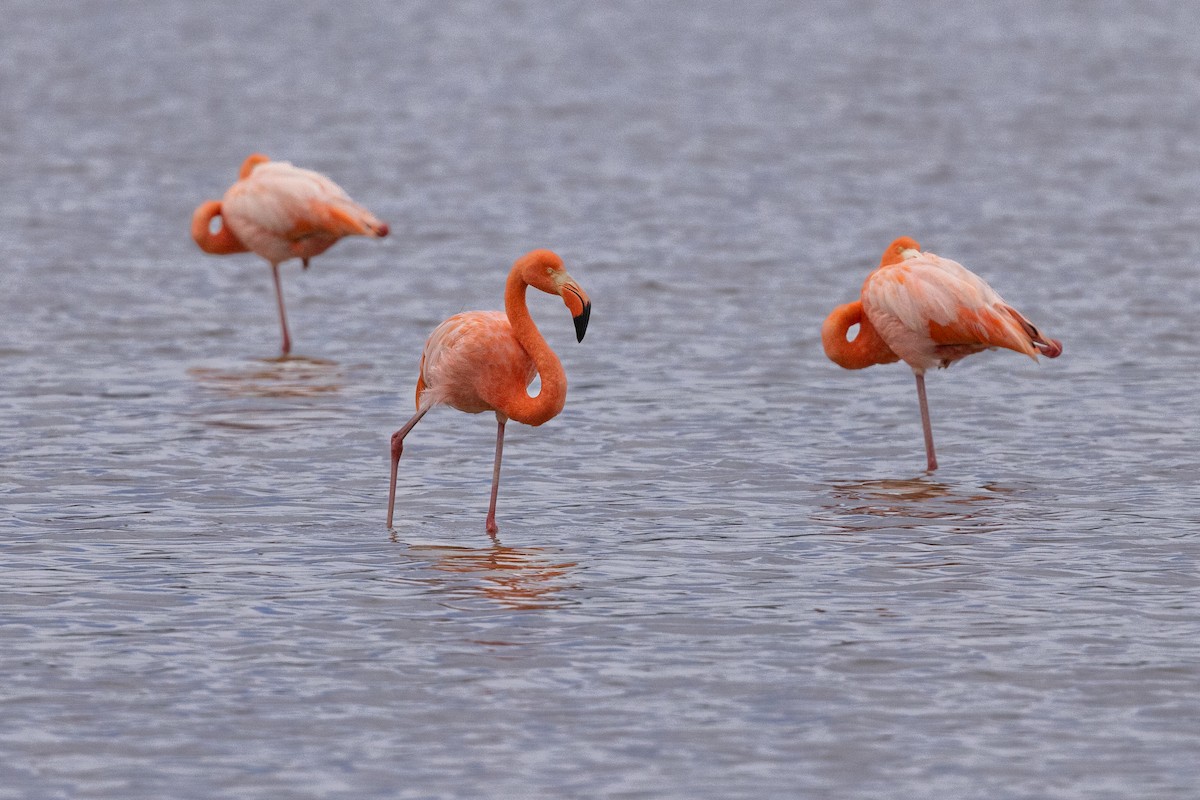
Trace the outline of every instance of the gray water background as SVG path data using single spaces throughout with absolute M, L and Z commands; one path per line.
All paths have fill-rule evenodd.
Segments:
M 1200 631 L 1197 528 L 1200 13 L 1190 2 L 680 2 L 125 3 L 5 0 L 0 18 L 0 798 L 1195 798 L 1200 792 Z M 410 435 L 401 469 L 396 533 L 384 529 L 388 437 L 410 414 L 420 346 L 436 322 L 462 309 L 498 308 L 508 265 L 530 247 L 554 247 L 594 300 L 591 328 L 581 345 L 556 298 L 531 298 L 533 313 L 570 375 L 566 410 L 543 428 L 509 425 L 496 543 L 483 533 L 494 420 L 437 409 Z M 818 326 L 833 305 L 850 300 L 890 239 L 905 234 L 975 270 L 1065 346 L 1064 357 L 1037 365 L 1008 351 L 975 356 L 928 381 L 942 470 L 926 476 L 911 373 L 902 365 L 843 372 L 822 355 Z M 192 208 L 222 193 L 252 150 L 326 172 L 393 227 L 386 241 L 348 240 L 284 279 L 298 359 L 280 363 L 269 271 L 257 256 L 205 256 L 187 235 Z

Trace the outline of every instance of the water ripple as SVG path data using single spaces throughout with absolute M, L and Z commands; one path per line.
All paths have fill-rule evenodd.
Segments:
M 1183 2 L 1051 8 L 1022 0 L 969 7 L 933 0 L 903 4 L 643 3 L 374 4 L 332 11 L 317 3 L 245 4 L 216 15 L 192 3 L 159 3 L 153 22 L 85 4 L 68 16 L 45 4 L 18 0 L 7 5 L 0 43 L 5 292 L 0 293 L 0 604 L 0 798 L 613 797 L 1193 798 L 1197 782 L 1197 448 L 1195 226 L 1197 45 L 1192 6 Z M 384 528 L 389 436 L 410 414 L 421 344 L 438 321 L 465 308 L 499 308 L 511 259 L 534 245 L 559 249 L 595 302 L 587 340 L 578 343 L 557 299 L 533 296 L 530 309 L 570 375 L 564 413 L 539 429 L 509 425 L 496 540 L 484 533 L 494 434 L 492 417 L 433 411 L 405 443 L 394 532 Z M 972 267 L 1068 346 L 1065 357 L 1036 366 L 1009 353 L 982 354 L 928 380 L 942 470 L 926 475 L 911 374 L 902 366 L 842 372 L 822 356 L 818 323 L 833 305 L 850 300 L 883 244 L 902 232 Z M 206 257 L 187 238 L 194 204 L 221 191 L 251 149 L 326 171 L 393 225 L 387 241 L 344 240 L 305 269 L 284 265 L 284 288 L 299 357 L 273 360 L 278 329 L 268 269 L 255 256 Z

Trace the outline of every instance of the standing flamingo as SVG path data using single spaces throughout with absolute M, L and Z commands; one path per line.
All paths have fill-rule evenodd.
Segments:
M 826 319 L 822 327 L 822 341 L 827 357 L 846 369 L 858 369 L 903 359 L 915 373 L 929 471 L 938 469 L 924 384 L 924 372 L 931 367 L 945 367 L 966 356 L 999 346 L 1037 358 L 1038 353 L 1052 359 L 1062 354 L 1062 342 L 1043 336 L 1031 322 L 1004 301 L 984 280 L 954 261 L 920 251 L 920 245 L 909 237 L 900 237 L 885 250 L 879 268 L 868 275 L 861 290 L 861 300 L 837 307 Z M 852 325 L 860 326 L 856 338 L 848 342 L 847 333 Z
M 222 201 L 205 201 L 194 211 L 191 230 L 193 238 L 205 252 L 220 255 L 251 251 L 263 257 L 271 264 L 282 331 L 282 353 L 286 358 L 291 348 L 278 267 L 280 263 L 298 256 L 306 269 L 311 258 L 324 252 L 343 236 L 360 235 L 383 237 L 388 234 L 388 226 L 350 198 L 344 190 L 326 176 L 285 162 L 273 162 L 262 154 L 252 154 L 243 162 L 238 179 L 226 192 Z M 212 220 L 219 217 L 222 222 L 216 232 L 212 228 Z
M 505 312 L 470 311 L 452 316 L 434 329 L 424 346 L 416 389 L 416 414 L 391 436 L 391 466 L 387 526 L 392 527 L 397 474 L 404 438 L 434 405 L 444 404 L 468 413 L 495 411 L 498 424 L 495 457 L 486 531 L 494 536 L 498 531 L 495 516 L 505 424 L 509 418 L 536 427 L 555 417 L 565 405 L 566 372 L 532 320 L 526 305 L 526 288 L 530 286 L 561 297 L 574 318 L 577 341 L 583 340 L 592 307 L 586 293 L 564 269 L 561 257 L 548 250 L 533 250 L 516 260 L 507 279 L 505 291 Z M 526 389 L 537 374 L 542 377 L 539 395 L 531 397 Z

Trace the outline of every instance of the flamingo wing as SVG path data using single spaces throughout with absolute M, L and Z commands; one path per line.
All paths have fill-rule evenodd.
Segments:
M 290 247 L 292 256 L 306 255 L 294 246 L 314 237 L 332 241 L 347 235 L 384 235 L 387 227 L 366 209 L 353 201 L 340 186 L 319 173 L 297 167 L 287 162 L 266 162 L 255 167 L 248 177 L 235 183 L 223 199 L 223 215 L 236 226 L 239 237 L 245 231 L 247 239 L 268 240 Z
M 922 253 L 872 273 L 864 286 L 864 301 L 870 310 L 885 318 L 881 328 L 886 339 L 890 333 L 927 343 L 930 356 L 949 356 L 949 360 L 990 347 L 1004 347 L 1036 358 L 1038 351 L 1034 346 L 1038 331 L 982 279 L 956 262 L 928 253 Z
M 514 336 L 506 313 L 497 311 L 475 311 L 456 314 L 440 324 L 429 336 L 422 354 L 419 384 L 424 387 L 424 394 L 431 402 L 444 403 L 468 413 L 494 410 L 515 387 L 523 391 L 537 374 L 532 360 Z

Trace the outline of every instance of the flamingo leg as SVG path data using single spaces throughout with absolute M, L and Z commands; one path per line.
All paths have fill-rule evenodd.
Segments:
M 927 471 L 933 471 L 938 468 L 935 452 L 930 417 L 926 395 L 923 373 L 915 373 L 919 403 L 923 427 L 925 446 L 927 454 Z
M 288 330 L 278 264 L 272 262 L 272 269 L 275 289 L 282 330 L 282 355 L 286 357 L 290 352 L 291 346 L 291 342 Z
M 403 450 L 403 440 L 411 430 L 429 410 L 433 405 L 428 405 L 420 408 L 414 416 L 400 429 L 391 436 L 391 457 L 390 480 L 388 503 L 387 526 L 390 530 L 393 526 L 393 513 L 399 460 Z
M 495 515 L 498 493 L 498 488 L 500 473 L 504 431 L 507 418 L 497 413 L 498 426 L 494 466 L 489 509 L 486 521 L 486 531 L 494 536 L 499 530 L 495 520 Z

